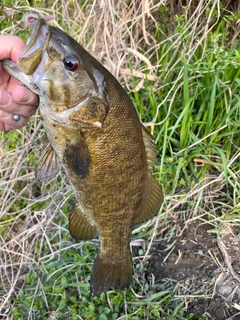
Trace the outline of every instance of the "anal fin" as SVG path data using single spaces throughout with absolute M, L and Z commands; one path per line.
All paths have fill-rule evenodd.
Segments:
M 95 237 L 98 233 L 97 228 L 90 222 L 85 214 L 83 214 L 77 202 L 75 202 L 72 212 L 70 213 L 69 220 L 69 231 L 71 235 L 74 239 L 81 240 L 89 240 L 95 238 Z

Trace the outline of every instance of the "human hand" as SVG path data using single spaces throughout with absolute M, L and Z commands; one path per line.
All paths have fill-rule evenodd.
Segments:
M 7 131 L 13 129 L 17 129 L 23 127 L 27 122 L 29 117 L 34 114 L 37 108 L 39 102 L 38 100 L 38 96 L 30 91 L 7 73 L 2 67 L 0 62 L 0 131 Z M 20 38 L 16 36 L 0 35 L 0 61 L 4 59 L 10 59 L 14 62 L 16 62 L 20 56 L 25 46 L 24 41 Z

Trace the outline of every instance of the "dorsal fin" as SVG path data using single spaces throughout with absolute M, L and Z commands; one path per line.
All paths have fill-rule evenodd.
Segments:
M 151 173 L 154 171 L 154 168 L 157 162 L 157 153 L 156 148 L 153 142 L 153 138 L 151 134 L 147 131 L 145 127 L 142 124 L 141 130 L 142 128 L 142 132 L 144 144 L 147 156 L 148 168 L 148 172 Z
M 155 145 L 153 144 L 152 137 L 146 129 L 142 126 L 143 139 L 147 156 L 148 168 L 148 183 L 147 190 L 145 195 L 146 199 L 145 205 L 143 211 L 139 216 L 135 218 L 134 225 L 139 224 L 150 219 L 158 214 L 160 208 L 163 201 L 163 195 L 162 190 L 160 186 L 157 182 L 152 175 L 155 166 L 157 162 L 157 158 Z
M 162 190 L 160 186 L 154 178 L 154 177 L 149 175 L 149 181 L 148 179 L 149 186 L 145 196 L 146 196 L 146 200 L 145 205 L 143 211 L 139 216 L 135 218 L 134 223 L 134 225 L 140 224 L 152 218 L 157 215 L 159 211 L 163 201 L 163 195 Z

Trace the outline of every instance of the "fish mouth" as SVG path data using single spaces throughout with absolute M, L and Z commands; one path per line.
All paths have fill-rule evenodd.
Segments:
M 17 63 L 19 67 L 19 68 L 24 74 L 28 75 L 32 75 L 35 71 L 39 65 L 41 61 L 43 53 L 49 42 L 51 35 L 51 29 L 46 23 L 44 19 L 39 19 L 36 23 L 31 35 L 26 44 L 26 46 L 21 56 L 18 60 Z
M 43 114 L 54 121 L 60 124 L 60 125 L 69 126 L 67 127 L 75 130 L 79 130 L 79 123 L 77 114 L 82 107 L 86 104 L 89 98 L 90 97 L 86 97 L 82 100 L 76 105 L 70 108 L 62 110 L 58 112 L 55 112 L 46 105 L 44 104 L 40 105 L 41 110 L 41 114 Z

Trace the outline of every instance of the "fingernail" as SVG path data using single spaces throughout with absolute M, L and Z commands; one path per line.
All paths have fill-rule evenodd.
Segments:
M 7 92 L 4 90 L 0 90 L 0 105 L 4 106 L 9 104 L 11 101 L 11 95 Z

